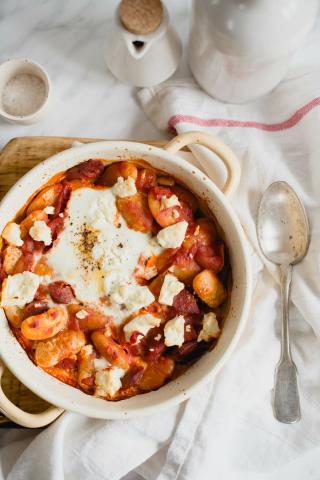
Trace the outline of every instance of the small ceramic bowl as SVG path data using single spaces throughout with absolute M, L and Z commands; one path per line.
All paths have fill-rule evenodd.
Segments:
M 23 58 L 21 59 L 10 59 L 4 62 L 0 66 L 0 116 L 9 122 L 24 125 L 36 123 L 43 119 L 47 112 L 51 93 L 51 85 L 47 72 L 38 64 L 28 59 Z M 6 111 L 3 100 L 3 94 L 8 82 L 16 77 L 16 75 L 27 74 L 37 77 L 43 82 L 44 88 L 44 94 L 40 105 L 32 113 L 24 115 L 14 115 Z

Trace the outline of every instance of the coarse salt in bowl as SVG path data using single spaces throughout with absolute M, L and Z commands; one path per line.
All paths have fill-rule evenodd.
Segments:
M 49 100 L 49 96 L 51 92 L 50 81 L 48 76 L 44 69 L 38 64 L 28 59 L 9 59 L 0 65 L 0 116 L 10 122 L 25 125 L 35 123 L 41 120 L 47 112 Z

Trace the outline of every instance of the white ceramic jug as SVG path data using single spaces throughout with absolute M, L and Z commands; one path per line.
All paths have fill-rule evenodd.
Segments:
M 117 11 L 114 23 L 109 29 L 107 37 L 105 52 L 106 61 L 109 68 L 114 75 L 123 82 L 140 87 L 145 87 L 158 84 L 170 77 L 176 69 L 179 63 L 182 52 L 182 46 L 179 38 L 174 30 L 169 24 L 169 17 L 167 9 L 163 5 L 163 18 L 161 24 L 154 32 L 144 35 L 138 35 L 130 32 L 123 26 L 119 17 L 119 11 Z
M 189 45 L 189 61 L 191 69 L 198 83 L 211 95 L 221 100 L 234 103 L 246 102 L 265 94 L 278 84 L 286 72 L 291 56 L 302 43 L 305 37 L 313 26 L 316 17 L 318 6 L 318 0 L 193 0 L 193 8 L 192 21 Z

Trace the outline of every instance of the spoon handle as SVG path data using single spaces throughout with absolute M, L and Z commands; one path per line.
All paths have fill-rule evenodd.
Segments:
M 290 287 L 292 275 L 292 265 L 280 267 L 281 277 L 282 320 L 281 351 L 280 359 L 275 371 L 274 402 L 274 414 L 277 420 L 283 423 L 293 423 L 299 421 L 301 417 L 299 395 L 297 379 L 297 369 L 291 357 L 289 329 L 289 316 L 288 311 L 289 305 Z

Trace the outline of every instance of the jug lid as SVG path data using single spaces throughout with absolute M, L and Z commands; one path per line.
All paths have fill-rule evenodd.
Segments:
M 155 31 L 161 23 L 163 18 L 163 6 L 161 0 L 122 0 L 119 9 L 119 15 L 121 22 L 125 29 L 132 33 L 139 35 L 146 35 Z

